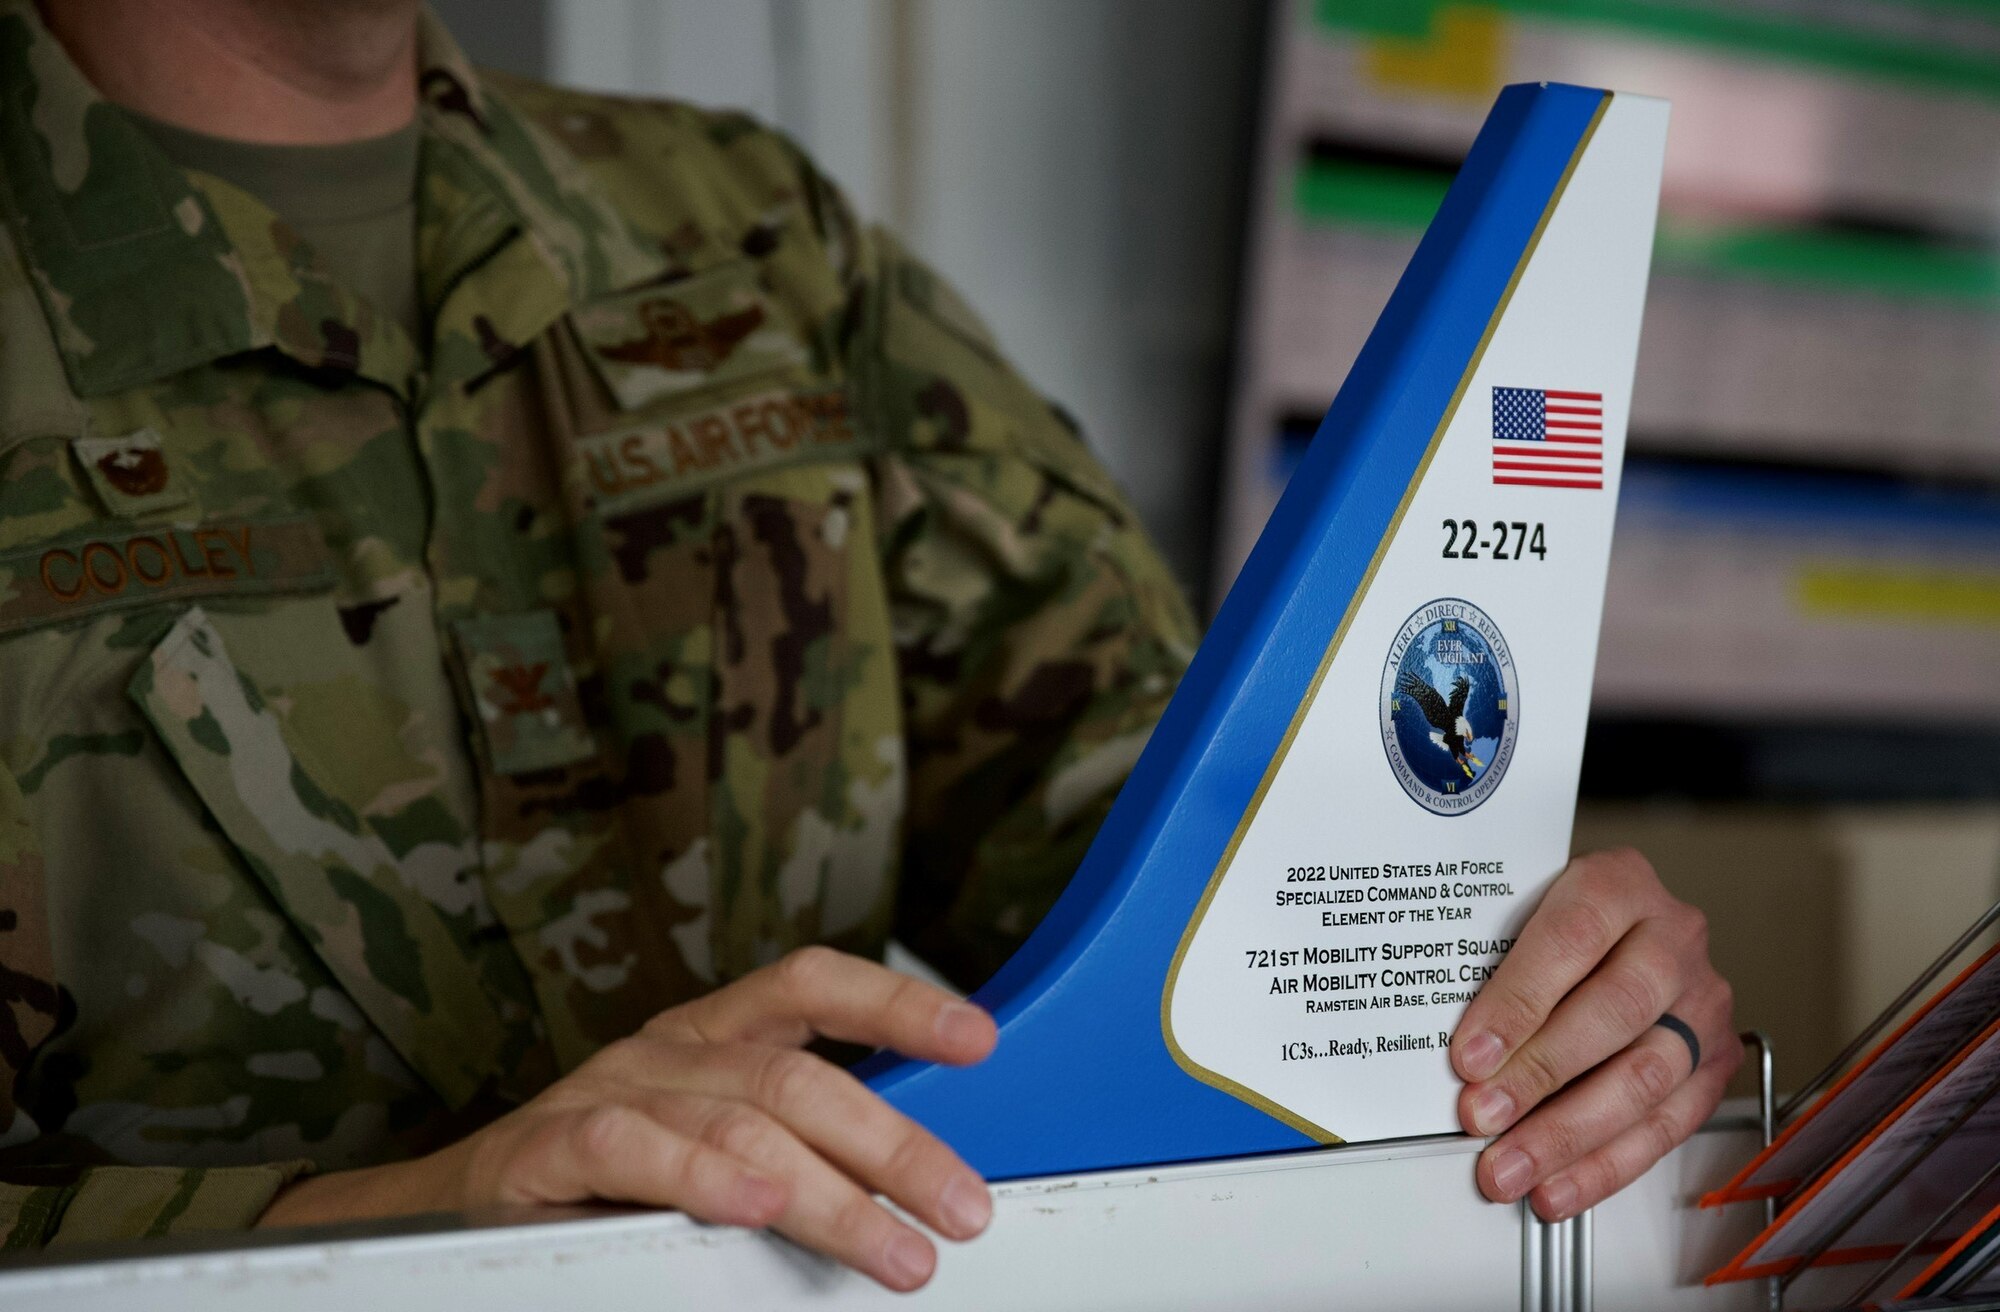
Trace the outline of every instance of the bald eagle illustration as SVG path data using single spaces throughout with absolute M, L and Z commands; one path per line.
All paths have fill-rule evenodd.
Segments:
M 1474 734 L 1464 712 L 1470 691 L 1470 681 L 1462 673 L 1453 680 L 1449 702 L 1424 680 L 1412 672 L 1403 671 L 1398 680 L 1399 689 L 1414 700 L 1432 729 L 1429 735 L 1431 742 L 1449 753 L 1469 778 L 1474 778 L 1473 767 L 1484 768 L 1484 763 L 1470 753 Z

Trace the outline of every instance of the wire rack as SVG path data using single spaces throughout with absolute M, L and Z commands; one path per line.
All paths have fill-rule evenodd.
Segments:
M 1821 1070 L 1781 1104 L 1777 1102 L 1774 1048 L 1765 1034 L 1752 1031 L 1741 1036 L 1756 1063 L 1761 1137 L 1768 1148 L 1777 1132 L 1846 1071 L 1914 1003 L 1924 996 L 1943 973 L 2000 921 L 2000 902 L 1994 903 L 1917 976 Z M 1787 1312 L 1792 1286 L 1852 1228 L 2000 1092 L 2000 1076 L 1977 1092 L 1965 1108 L 1930 1134 L 1920 1151 L 1850 1203 L 1823 1237 L 1802 1255 L 1789 1273 L 1767 1280 L 1769 1312 Z M 1905 1264 L 1937 1239 L 1951 1221 L 2000 1175 L 2000 1156 L 1894 1256 L 1861 1279 L 1836 1309 L 1870 1307 Z M 1943 1296 L 1890 1303 L 1895 1310 L 1953 1309 L 1959 1312 L 2000 1312 L 2000 1295 Z M 1954 1284 L 1969 1287 L 2000 1266 L 2000 1238 L 1966 1260 L 1954 1275 Z M 1764 1200 L 1766 1224 L 1774 1221 L 1784 1198 Z

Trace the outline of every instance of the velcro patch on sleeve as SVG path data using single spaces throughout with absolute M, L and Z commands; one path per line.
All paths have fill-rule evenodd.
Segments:
M 333 585 L 332 560 L 317 524 L 309 515 L 274 519 L 217 520 L 189 525 L 163 525 L 139 529 L 106 526 L 0 556 L 0 633 L 65 622 L 109 610 L 202 597 L 313 591 Z
M 597 745 L 586 724 L 555 612 L 544 609 L 520 613 L 466 618 L 453 623 L 480 722 L 480 734 L 495 774 L 512 775 L 564 766 L 594 756 Z
M 810 353 L 804 332 L 756 282 L 754 265 L 734 263 L 672 283 L 643 287 L 594 301 L 575 310 L 572 319 L 600 376 L 624 409 L 636 410 L 677 395 L 808 363 Z
M 76 458 L 109 513 L 126 517 L 148 516 L 186 504 L 191 497 L 185 479 L 176 478 L 157 431 L 144 428 L 119 438 L 76 438 L 71 445 Z

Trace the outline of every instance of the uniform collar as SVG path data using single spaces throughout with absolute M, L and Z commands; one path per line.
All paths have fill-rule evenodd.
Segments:
M 270 346 L 313 368 L 358 372 L 401 390 L 414 374 L 415 353 L 403 335 L 314 268 L 287 229 L 258 201 L 216 179 L 182 173 L 132 119 L 100 96 L 44 27 L 31 0 L 0 0 L 0 193 L 74 390 L 84 397 L 113 393 L 236 353 Z M 427 153 L 423 203 L 435 207 L 422 256 L 432 307 L 449 314 L 452 295 L 474 270 L 490 264 L 525 283 L 520 297 L 481 298 L 502 309 L 494 329 L 503 341 L 523 342 L 575 301 L 657 277 L 667 269 L 666 255 L 639 235 L 556 140 L 484 86 L 442 24 L 426 10 L 421 19 L 421 82 Z
M 479 342 L 487 356 L 503 360 L 575 303 L 662 277 L 674 266 L 666 251 L 631 224 L 573 153 L 496 89 L 484 84 L 442 24 L 426 8 L 421 19 L 422 72 L 420 77 L 428 144 L 421 202 L 424 244 L 419 251 L 427 309 L 435 315 L 434 340 L 441 343 Z M 452 360 L 433 360 L 441 375 L 455 371 Z

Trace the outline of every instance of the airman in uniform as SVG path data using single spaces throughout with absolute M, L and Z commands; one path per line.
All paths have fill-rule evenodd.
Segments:
M 0 0 L 0 1226 L 12 1247 L 512 1201 L 624 1198 L 782 1230 L 904 1289 L 923 1282 L 936 1258 L 927 1240 L 866 1198 L 883 1191 L 942 1235 L 969 1238 L 990 1214 L 981 1183 L 948 1150 L 800 1044 L 816 1035 L 948 1061 L 977 1061 L 995 1039 L 983 1012 L 876 966 L 892 934 L 963 984 L 992 972 L 1062 889 L 1176 684 L 1197 639 L 1188 608 L 1125 499 L 1064 416 L 1021 379 L 953 289 L 887 233 L 861 224 L 837 189 L 786 138 L 737 114 L 577 93 L 473 71 L 437 21 L 410 5 L 329 4 L 316 19 L 405 35 L 384 66 L 405 120 L 356 142 L 253 148 L 166 121 L 139 59 L 108 61 L 129 3 L 53 8 Z M 177 0 L 215 22 L 260 23 L 223 0 Z

